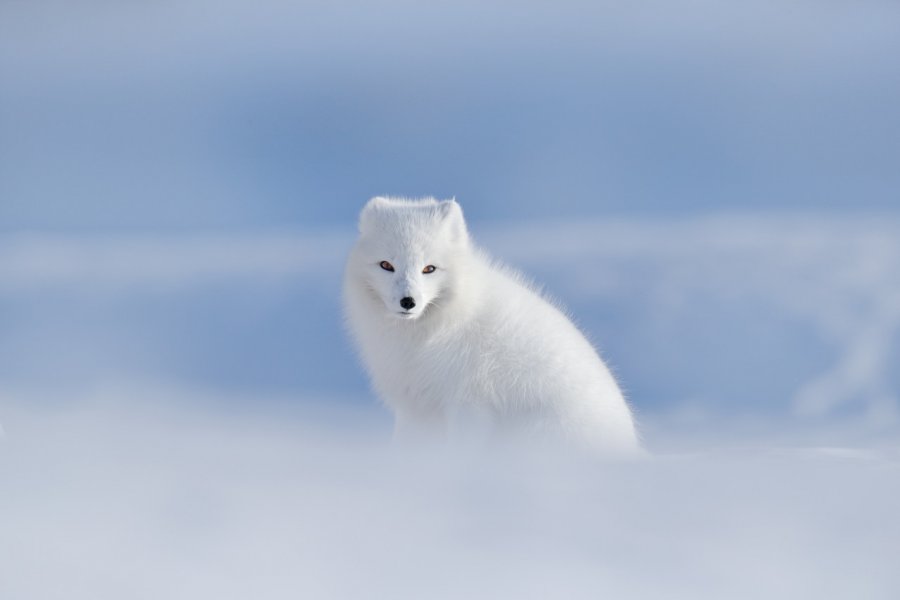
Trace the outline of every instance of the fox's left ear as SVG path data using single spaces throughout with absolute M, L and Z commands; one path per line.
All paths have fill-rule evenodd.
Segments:
M 387 198 L 378 196 L 370 199 L 366 204 L 362 210 L 359 217 L 358 226 L 360 233 L 366 233 L 374 229 L 374 222 L 376 221 L 378 214 L 384 210 L 388 203 Z
M 452 238 L 455 240 L 463 241 L 468 239 L 468 234 L 462 210 L 460 206 L 454 198 L 449 200 L 441 201 L 438 206 L 444 223 L 445 227 L 449 228 Z

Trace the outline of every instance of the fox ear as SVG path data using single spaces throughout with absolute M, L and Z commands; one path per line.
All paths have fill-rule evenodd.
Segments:
M 468 239 L 468 234 L 462 210 L 460 206 L 455 199 L 451 199 L 439 202 L 438 207 L 445 225 L 449 230 L 453 239 L 462 241 Z
M 360 214 L 358 225 L 360 233 L 364 233 L 371 230 L 378 212 L 382 210 L 388 202 L 384 197 L 377 196 L 370 199 L 363 208 Z

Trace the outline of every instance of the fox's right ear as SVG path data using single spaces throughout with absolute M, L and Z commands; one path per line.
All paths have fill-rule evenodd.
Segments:
M 383 197 L 377 196 L 370 199 L 361 211 L 358 224 L 359 233 L 365 233 L 372 230 L 373 224 L 379 212 L 384 208 L 388 201 Z
M 455 198 L 439 202 L 438 206 L 443 218 L 445 225 L 449 230 L 454 240 L 463 241 L 468 239 L 467 229 L 462 209 L 455 199 Z

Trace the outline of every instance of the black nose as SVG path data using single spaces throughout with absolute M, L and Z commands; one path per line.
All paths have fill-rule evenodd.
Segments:
M 401 298 L 400 303 L 401 307 L 406 310 L 409 310 L 415 307 L 415 302 L 413 298 L 409 297 L 406 297 L 402 299 Z

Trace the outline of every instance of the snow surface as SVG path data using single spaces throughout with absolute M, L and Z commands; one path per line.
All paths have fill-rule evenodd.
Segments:
M 655 458 L 632 463 L 593 463 L 575 456 L 503 452 L 451 454 L 437 449 L 406 455 L 385 445 L 388 424 L 373 411 L 313 405 L 261 412 L 248 403 L 240 410 L 223 411 L 197 390 L 145 389 L 108 389 L 64 406 L 47 407 L 28 398 L 3 404 L 8 434 L 0 444 L 0 596 L 7 598 L 76 599 L 155 598 L 548 598 L 697 599 L 896 598 L 900 588 L 896 557 L 900 551 L 900 524 L 896 509 L 900 485 L 900 446 L 880 444 L 834 447 L 800 446 L 730 435 L 728 445 L 700 437 L 685 438 L 677 452 L 658 448 Z

